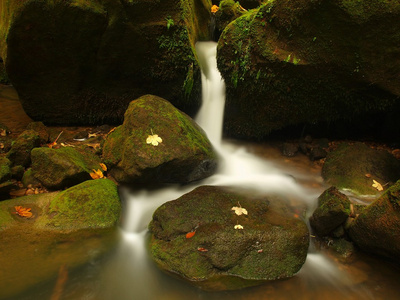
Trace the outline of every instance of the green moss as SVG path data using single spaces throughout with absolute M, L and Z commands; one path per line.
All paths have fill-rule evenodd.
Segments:
M 118 223 L 120 214 L 121 206 L 116 185 L 111 180 L 105 179 L 100 179 L 96 180 L 89 180 L 66 190 L 58 194 L 51 202 L 46 211 L 46 216 L 39 220 L 35 225 L 41 228 L 50 229 L 62 229 L 101 228 L 113 227 Z
M 10 171 L 11 164 L 10 160 L 4 157 L 0 157 L 0 183 L 2 183 L 10 179 L 11 179 L 11 169 Z

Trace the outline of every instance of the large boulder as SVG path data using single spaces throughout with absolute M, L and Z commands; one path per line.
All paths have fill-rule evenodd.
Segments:
M 338 191 L 337 187 L 331 187 L 325 191 L 319 196 L 318 201 L 318 205 L 313 214 L 310 218 L 310 224 L 314 229 L 318 235 L 322 236 L 326 236 L 337 228 L 345 222 L 350 215 L 351 212 L 350 207 L 350 202 L 347 196 Z
M 306 259 L 309 241 L 309 234 L 306 224 L 291 213 L 284 199 L 273 196 L 249 196 L 250 191 L 237 191 L 231 188 L 202 186 L 176 200 L 165 203 L 155 211 L 149 227 L 151 234 L 149 247 L 152 258 L 161 269 L 205 290 L 231 290 L 259 284 L 269 281 L 291 277 L 298 272 Z
M 383 256 L 395 261 L 400 262 L 400 181 L 389 188 L 381 197 L 364 209 L 354 221 L 348 226 L 347 231 L 353 242 L 354 242 L 364 251 Z
M 124 123 L 118 127 L 107 137 L 103 147 L 103 159 L 110 170 L 110 174 L 119 182 L 128 183 L 132 182 L 153 183 L 184 183 L 202 179 L 213 174 L 216 169 L 216 155 L 210 142 L 201 128 L 187 115 L 177 109 L 166 100 L 152 95 L 145 95 L 136 100 L 131 102 L 125 114 Z M 160 138 L 159 142 L 149 143 L 152 138 Z
M 242 137 L 263 138 L 272 131 L 293 125 L 306 123 L 313 124 L 320 121 L 330 122 L 341 119 L 348 120 L 383 111 L 397 120 L 399 105 L 395 114 L 391 112 L 400 94 L 400 50 L 398 46 L 400 42 L 400 3 L 395 1 L 272 0 L 266 3 L 235 20 L 226 27 L 218 43 L 218 67 L 226 84 L 226 97 L 225 132 L 231 136 Z M 382 114 L 375 124 L 381 125 Z M 400 126 L 399 122 L 395 122 L 398 133 Z M 373 123 L 369 117 L 369 124 Z
M 4 157 L 0 157 L 0 184 L 10 179 L 11 179 L 11 173 L 10 166 L 11 168 L 11 163 L 8 159 Z
M 322 176 L 326 183 L 333 185 L 341 189 L 346 189 L 358 194 L 376 195 L 379 191 L 374 185 L 374 180 L 383 186 L 389 183 L 396 182 L 400 177 L 400 161 L 396 159 L 393 155 L 385 150 L 381 150 L 373 149 L 362 143 L 357 142 L 353 144 L 345 143 L 340 144 L 337 148 L 329 153 L 322 168 Z
M 26 196 L 15 199 L 0 202 L 0 231 L 7 229 L 22 223 L 30 224 L 36 229 L 67 231 L 84 229 L 109 228 L 116 226 L 119 221 L 121 209 L 121 205 L 116 184 L 110 180 L 106 179 L 100 179 L 96 180 L 89 180 L 66 190 L 61 192 L 48 193 Z M 32 216 L 28 218 L 17 214 L 16 207 L 31 208 Z
M 78 184 L 91 178 L 90 174 L 95 170 L 101 169 L 100 162 L 100 158 L 93 154 L 88 150 L 85 151 L 81 149 L 80 151 L 71 147 L 66 147 L 55 149 L 43 147 L 33 149 L 31 153 L 32 161 L 32 175 L 38 180 L 47 188 L 52 189 L 60 189 Z
M 169 0 L 109 1 L 87 0 L 83 1 L 65 0 L 27 0 L 15 1 L 1 0 L 2 14 L 0 20 L 0 55 L 4 61 L 9 79 L 17 90 L 25 111 L 32 118 L 46 123 L 61 124 L 118 123 L 122 120 L 123 114 L 131 100 L 151 92 L 166 98 L 185 111 L 194 112 L 200 104 L 200 73 L 194 46 L 196 41 L 206 39 L 210 36 L 208 27 L 211 4 L 209 0 L 187 0 L 175 1 Z

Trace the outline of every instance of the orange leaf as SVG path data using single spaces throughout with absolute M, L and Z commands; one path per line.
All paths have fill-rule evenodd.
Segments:
M 107 171 L 107 167 L 104 163 L 100 163 L 100 167 L 101 167 L 103 171 Z
M 213 5 L 211 8 L 211 12 L 214 13 L 216 13 L 219 9 L 220 8 L 216 5 Z
M 93 178 L 91 179 L 97 179 L 104 178 L 103 172 L 99 169 L 98 170 L 92 169 L 93 171 L 94 172 L 88 174 Z
M 208 249 L 206 249 L 202 247 L 198 247 L 197 250 L 201 252 L 208 252 Z
M 21 206 L 15 206 L 16 213 L 15 211 L 15 213 L 22 217 L 31 218 L 33 215 L 31 211 L 30 213 L 31 209 L 32 208 L 25 208 Z
M 196 231 L 192 231 L 188 233 L 187 232 L 186 237 L 187 239 L 191 238 L 195 235 Z

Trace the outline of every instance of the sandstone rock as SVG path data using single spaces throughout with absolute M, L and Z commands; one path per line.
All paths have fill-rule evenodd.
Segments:
M 210 142 L 201 128 L 189 117 L 175 108 L 167 100 L 151 95 L 145 95 L 130 103 L 129 107 L 125 114 L 124 123 L 113 131 L 107 138 L 103 147 L 103 160 L 110 169 L 110 173 L 118 182 L 167 183 L 185 183 L 204 178 L 214 173 L 217 163 L 216 155 Z M 157 146 L 147 143 L 147 138 L 156 134 L 163 140 Z
M 291 277 L 298 272 L 306 259 L 309 240 L 307 227 L 303 221 L 294 217 L 282 198 L 270 196 L 249 196 L 250 191 L 239 191 L 229 188 L 202 186 L 176 200 L 165 203 L 154 212 L 153 219 L 149 226 L 151 237 L 149 246 L 152 257 L 158 266 L 163 270 L 187 281 L 192 284 L 207 290 L 231 290 L 259 284 L 269 281 Z M 247 209 L 247 214 L 238 215 L 231 209 L 236 206 Z M 194 230 L 195 234 L 191 238 L 188 234 Z M 244 229 L 236 229 L 240 224 Z

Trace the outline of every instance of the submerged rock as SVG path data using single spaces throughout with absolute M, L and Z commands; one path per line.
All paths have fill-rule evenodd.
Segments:
M 71 147 L 66 147 L 55 149 L 44 147 L 32 149 L 32 175 L 38 180 L 47 188 L 52 189 L 60 189 L 74 185 L 82 182 L 91 179 L 90 173 L 100 168 L 100 158 L 88 151 L 79 151 Z
M 203 130 L 189 117 L 177 109 L 164 99 L 151 95 L 145 95 L 136 100 L 131 102 L 125 114 L 124 123 L 108 135 L 103 147 L 103 159 L 110 170 L 110 174 L 119 182 L 128 183 L 132 182 L 153 183 L 184 183 L 202 179 L 213 174 L 217 165 L 217 156 Z M 153 143 L 148 139 L 154 139 Z
M 151 92 L 169 99 L 172 103 L 188 112 L 193 112 L 200 106 L 200 70 L 195 55 L 195 41 L 209 39 L 210 34 L 208 28 L 211 2 L 199 0 L 138 0 L 104 1 L 90 0 L 80 1 L 48 0 L 12 1 L 0 0 L 0 5 L 3 9 L 0 21 L 0 55 L 3 59 L 10 80 L 17 90 L 25 111 L 32 119 L 54 124 L 73 124 L 120 123 L 130 100 Z
M 373 149 L 362 143 L 357 143 L 351 144 L 343 143 L 335 150 L 329 153 L 322 168 L 322 176 L 326 183 L 333 185 L 341 189 L 347 189 L 358 194 L 376 194 L 380 191 L 373 187 L 374 180 L 378 182 L 382 185 L 392 182 L 396 182 L 400 177 L 400 161 L 396 159 L 393 155 L 386 151 Z
M 68 231 L 92 228 L 108 228 L 116 226 L 120 216 L 121 206 L 116 185 L 110 180 L 104 179 L 86 181 L 62 192 L 48 193 L 26 196 L 10 200 L 0 202 L 0 231 L 10 228 L 21 223 L 31 224 L 34 228 L 38 229 Z M 28 218 L 20 216 L 16 213 L 15 206 L 21 206 L 31 209 L 32 217 Z
M 165 203 L 155 211 L 149 227 L 151 234 L 149 247 L 152 258 L 161 269 L 206 290 L 229 290 L 238 289 L 263 283 L 269 281 L 291 277 L 298 272 L 305 261 L 307 255 L 309 236 L 306 224 L 293 216 L 283 198 L 272 196 L 249 196 L 249 191 L 239 191 L 229 188 L 202 186 L 176 200 Z M 236 207 L 237 213 L 231 208 Z
M 230 136 L 249 138 L 263 138 L 272 131 L 287 127 L 306 123 L 311 124 L 321 121 L 329 122 L 346 118 L 353 118 L 384 111 L 396 121 L 399 112 L 396 99 L 400 94 L 400 58 L 398 45 L 400 41 L 400 6 L 398 1 L 372 1 L 272 0 L 236 19 L 225 28 L 218 42 L 218 67 L 226 84 L 226 96 L 224 132 Z M 392 114 L 394 107 L 398 113 Z M 392 57 L 386 61 L 383 57 Z
M 354 221 L 346 228 L 348 233 L 352 240 L 361 250 L 386 257 L 396 261 L 400 263 L 400 181 L 397 181 L 394 185 L 389 188 L 381 197 L 364 209 Z
M 350 215 L 350 202 L 347 196 L 339 192 L 336 187 L 331 187 L 325 191 L 319 196 L 318 201 L 318 206 L 315 210 L 310 218 L 310 225 L 315 229 L 316 233 L 320 236 L 325 236 L 332 232 L 345 222 Z
M 28 167 L 31 162 L 31 150 L 36 147 L 40 147 L 40 138 L 39 134 L 35 131 L 31 130 L 26 130 L 21 133 L 12 145 L 10 150 L 7 154 L 7 158 L 11 161 L 13 165 L 20 165 L 24 167 Z

